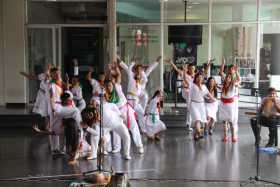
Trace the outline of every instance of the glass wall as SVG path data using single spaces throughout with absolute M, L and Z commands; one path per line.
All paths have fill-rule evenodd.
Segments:
M 207 24 L 203 25 L 183 25 L 177 26 L 171 25 L 165 26 L 164 31 L 164 58 L 170 58 L 175 63 L 177 67 L 182 68 L 183 64 L 195 63 L 200 69 L 204 63 L 206 63 L 208 59 L 208 54 L 209 32 L 209 28 Z M 166 94 L 166 101 L 184 101 L 181 94 L 182 88 L 175 88 L 181 86 L 181 81 L 176 72 L 169 64 L 165 64 L 164 71 L 164 90 Z M 173 33 L 172 28 L 176 29 L 181 27 L 188 31 L 195 30 L 201 30 L 199 37 L 201 38 L 195 44 L 192 38 L 186 38 L 186 40 L 179 42 L 172 42 L 172 37 L 181 37 Z
M 261 20 L 264 21 L 273 21 L 280 20 L 280 5 L 279 0 L 262 0 L 261 3 Z
M 280 90 L 279 82 L 280 74 L 280 62 L 279 64 L 280 54 L 279 52 L 280 48 L 280 23 L 263 23 L 262 26 L 261 32 L 260 65 L 260 87 L 265 88 L 267 89 L 270 85 L 274 87 L 278 90 Z
M 94 1 L 90 2 L 90 1 L 85 2 L 77 0 L 74 0 L 67 2 L 59 0 L 55 1 L 33 0 L 28 0 L 28 23 L 31 24 L 99 24 L 106 23 L 107 19 L 107 7 L 106 2 L 98 2 Z
M 37 75 L 44 72 L 46 67 L 47 67 L 47 64 L 52 64 L 54 63 L 53 44 L 53 32 L 52 28 L 29 28 L 27 33 L 28 37 L 28 69 L 30 73 Z M 39 82 L 37 82 L 32 80 L 28 82 L 29 86 L 29 102 L 32 103 L 35 101 L 38 88 L 39 88 Z
M 212 36 L 212 56 L 218 60 L 215 63 L 215 67 L 219 67 L 223 57 L 225 60 L 227 65 L 234 64 L 238 65 L 241 77 L 244 84 L 243 86 L 247 88 L 251 88 L 254 86 L 255 78 L 256 59 L 257 33 L 257 24 L 223 24 L 221 25 L 213 25 Z M 216 68 L 216 71 L 211 72 L 214 74 L 218 74 L 218 68 Z
M 117 0 L 117 18 L 118 22 L 127 23 L 155 23 L 160 22 L 160 1 L 156 0 Z
M 235 21 L 233 22 L 244 21 L 256 21 L 257 19 L 257 0 L 211 0 L 213 1 L 212 8 L 212 21 L 215 22 L 228 22 Z
M 164 21 L 168 23 L 175 22 L 180 23 L 185 22 L 189 23 L 193 23 L 208 22 L 208 0 L 185 1 L 180 0 L 174 0 L 170 1 L 166 1 L 164 5 Z
M 147 66 L 151 63 L 155 61 L 160 54 L 160 27 L 153 25 L 144 25 L 140 26 L 118 26 L 118 52 L 121 58 L 125 63 L 129 64 L 132 58 L 137 58 L 136 62 Z M 153 71 L 149 77 L 149 81 L 147 89 L 149 93 L 149 95 L 153 94 L 156 89 L 160 89 L 159 84 L 161 78 L 160 74 L 159 65 L 154 71 Z M 126 83 L 122 85 L 127 85 Z M 128 76 L 124 76 L 124 78 L 126 77 Z
M 211 58 L 215 58 L 214 65 L 211 69 L 211 75 L 217 75 L 223 58 L 226 60 L 226 65 L 237 64 L 242 78 L 242 86 L 241 90 L 246 90 L 246 93 L 250 94 L 249 90 L 258 86 L 264 90 L 270 86 L 274 85 L 280 74 L 280 67 L 276 61 L 280 56 L 278 50 L 280 47 L 280 37 L 278 37 L 280 28 L 280 5 L 279 0 L 185 0 L 187 1 L 179 0 L 119 0 L 117 9 L 118 23 L 122 25 L 119 32 L 125 34 L 125 25 L 128 24 L 130 28 L 137 27 L 146 28 L 145 24 L 152 22 L 159 25 L 157 28 L 158 39 L 157 43 L 158 53 L 162 51 L 163 58 L 171 58 L 179 67 L 181 62 L 186 63 L 190 63 L 192 58 L 186 57 L 177 57 L 177 51 L 185 52 L 190 49 L 191 45 L 186 38 L 195 29 L 188 29 L 187 27 L 197 26 L 202 28 L 201 43 L 195 45 L 195 62 L 198 67 Z M 170 31 L 170 27 L 182 26 L 186 28 L 190 31 L 182 37 L 182 41 L 172 42 Z M 165 90 L 174 93 L 174 89 L 170 86 L 172 78 L 167 79 L 166 75 L 173 71 L 169 65 L 164 64 L 163 75 L 155 74 L 159 81 L 163 76 Z M 125 58 L 128 58 L 128 54 L 140 54 L 135 48 L 135 46 L 131 46 L 127 49 Z M 154 49 L 150 48 L 146 48 L 146 53 L 153 53 Z M 122 37 L 120 33 L 119 41 L 122 42 Z M 159 34 L 163 34 L 162 39 Z M 156 81 L 152 79 L 150 82 Z M 148 7 L 147 9 L 142 7 Z

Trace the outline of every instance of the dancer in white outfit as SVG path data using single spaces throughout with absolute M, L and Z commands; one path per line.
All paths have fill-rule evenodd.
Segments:
M 238 93 L 238 85 L 237 81 L 233 80 L 232 75 L 228 74 L 225 78 L 222 89 L 221 102 L 219 109 L 219 119 L 224 122 L 224 135 L 223 140 L 224 142 L 228 141 L 228 136 L 227 138 L 229 125 L 230 125 L 231 129 L 232 137 L 232 142 L 236 142 L 237 140 L 238 123 L 237 125 L 238 117 L 238 111 L 236 107 L 236 103 L 238 102 L 237 91 Z
M 94 123 L 93 122 L 94 126 L 99 126 L 100 122 L 100 120 L 104 120 L 103 121 L 103 128 L 107 129 L 114 132 L 118 135 L 119 135 L 121 139 L 123 142 L 124 154 L 124 158 L 128 160 L 131 159 L 130 155 L 130 151 L 131 141 L 128 129 L 124 123 L 120 113 L 117 112 L 118 108 L 117 107 L 115 108 L 116 105 L 113 105 L 109 103 L 104 102 L 103 105 L 103 118 L 101 119 L 100 117 L 100 110 L 99 112 L 97 108 L 99 108 L 99 104 L 96 100 L 92 100 L 92 105 L 90 110 L 92 110 L 94 115 L 93 119 Z M 99 142 L 94 141 L 95 146 L 93 147 L 97 147 L 98 143 Z M 102 140 L 106 141 L 104 138 Z
M 143 153 L 144 151 L 141 137 L 138 125 L 136 119 L 135 112 L 128 102 L 122 90 L 121 81 L 121 74 L 118 68 L 116 67 L 115 71 L 117 72 L 117 76 L 114 85 L 113 82 L 109 81 L 106 86 L 106 98 L 108 102 L 115 103 L 118 107 L 120 111 L 126 125 L 130 132 L 131 132 L 133 140 L 138 149 L 139 153 Z M 114 144 L 116 140 L 118 142 L 121 142 L 115 139 L 114 140 Z M 119 146 L 120 148 L 120 145 L 116 145 Z
M 70 90 L 71 91 L 73 95 L 73 99 L 77 108 L 81 111 L 86 108 L 86 103 L 84 99 L 83 98 L 82 89 L 80 85 L 79 78 L 75 76 L 72 79 L 72 84 Z
M 165 124 L 160 120 L 160 102 L 162 99 L 162 92 L 159 90 L 157 90 L 154 94 L 149 103 L 148 112 L 148 113 L 146 117 L 146 125 L 145 123 L 146 132 L 147 136 L 151 139 L 160 140 L 160 132 L 161 132 L 167 129 L 166 128 Z
M 79 126 L 81 121 L 81 118 L 79 109 L 74 106 L 73 96 L 72 95 L 70 91 L 63 93 L 61 96 L 61 104 L 59 105 L 56 103 L 52 103 L 53 109 L 53 114 L 51 130 L 56 134 L 52 136 L 53 149 L 55 154 L 58 153 L 63 153 L 64 149 L 64 133 L 62 124 L 63 119 L 67 119 L 71 118 L 75 120 L 77 126 Z
M 193 84 L 193 79 L 195 75 L 196 67 L 192 64 L 187 65 L 186 63 L 183 67 L 183 70 L 181 70 L 170 60 L 172 59 L 167 59 L 166 62 L 171 65 L 178 74 L 183 80 L 182 86 L 183 86 L 182 92 L 182 96 L 186 101 L 186 124 L 188 132 L 192 132 L 193 130 L 191 126 L 192 122 L 191 116 L 190 113 L 190 89 L 192 82 Z
M 214 99 L 215 100 L 211 100 L 207 98 L 205 100 L 206 111 L 207 117 L 207 122 L 208 120 L 205 131 L 206 134 L 206 136 L 208 131 L 210 136 L 211 135 L 213 134 L 213 130 L 215 123 L 217 119 L 218 105 L 217 94 L 218 92 L 216 83 L 214 78 L 213 77 L 209 77 L 211 78 L 208 78 L 206 85 L 209 92 L 212 96 Z
M 104 87 L 105 78 L 105 74 L 103 72 L 99 73 L 98 80 L 97 80 L 93 78 L 92 77 L 93 70 L 91 68 L 88 73 L 86 78 L 90 83 L 92 87 L 92 96 L 91 100 L 95 99 L 96 100 L 98 101 L 99 99 L 99 95 L 104 93 L 103 89 Z
M 204 100 L 206 96 L 209 100 L 214 100 L 214 99 L 206 87 L 203 83 L 203 75 L 199 73 L 197 73 L 194 79 L 193 84 L 191 84 L 190 89 L 190 112 L 193 123 L 195 127 L 194 139 L 197 140 L 202 137 L 203 137 L 203 132 L 201 132 L 201 125 L 203 125 L 203 123 L 207 123 L 207 118 L 205 105 L 205 101 Z
M 135 75 L 132 70 L 135 64 L 135 62 L 132 62 L 129 66 L 127 70 L 128 78 L 127 98 L 129 105 L 135 110 L 135 111 L 137 115 L 137 120 L 142 132 L 145 132 L 145 118 L 144 116 L 145 112 L 139 102 L 139 98 L 141 94 L 142 90 L 142 86 L 141 81 L 145 82 L 147 81 L 145 76 L 141 79 L 140 73 Z M 126 66 L 122 61 L 120 64 L 121 67 L 125 67 Z M 124 68 L 125 70 L 127 69 L 125 68 Z
M 50 76 L 50 69 L 52 68 L 51 64 L 48 64 L 45 72 L 40 74 L 37 76 L 23 72 L 21 72 L 19 73 L 30 80 L 39 80 L 40 82 L 39 91 L 38 89 L 36 100 L 34 104 L 33 111 L 35 113 L 41 115 L 44 119 L 45 117 L 45 128 L 46 130 L 49 129 L 49 116 L 51 112 L 50 97 L 49 93 L 50 87 L 50 80 L 49 82 Z
M 231 84 L 233 85 L 233 89 L 231 90 L 232 92 L 229 97 L 233 96 L 232 94 L 234 94 L 233 100 L 233 103 L 230 104 L 234 110 L 233 114 L 232 119 L 233 120 L 231 124 L 232 134 L 232 138 L 233 142 L 236 142 L 237 140 L 238 127 L 238 123 L 239 99 L 239 87 L 241 80 L 240 76 L 237 70 L 238 70 L 237 66 L 234 64 L 230 65 L 229 68 L 228 72 L 226 75 L 224 72 L 226 62 L 224 57 L 223 57 L 221 66 L 220 71 L 219 73 L 221 77 L 223 82 L 224 82 L 223 89 L 228 90 Z M 228 129 L 228 122 L 229 122 L 228 120 L 225 124 L 225 128 L 224 130 Z M 223 139 L 225 141 L 227 141 L 227 137 L 225 135 Z M 227 101 L 225 99 L 225 101 L 228 105 L 229 103 L 226 102 L 232 102 L 228 100 Z M 221 104 L 221 108 L 224 106 L 222 102 Z M 225 83 L 226 79 L 228 79 L 226 84 L 225 86 Z M 230 78 L 226 78 L 229 74 Z M 229 83 L 229 79 L 231 79 L 230 82 L 232 83 Z M 227 96 L 223 97 L 226 98 L 227 98 Z M 221 120 L 224 118 L 220 119 Z
M 148 92 L 147 94 L 146 88 L 148 81 L 148 77 L 157 66 L 160 63 L 161 57 L 160 55 L 156 60 L 156 61 L 150 64 L 146 70 L 144 70 L 143 66 L 140 64 L 138 64 L 133 67 L 134 71 L 133 72 L 128 72 L 130 71 L 128 66 L 122 61 L 121 61 L 119 57 L 118 58 L 120 65 L 127 73 L 129 76 L 129 73 L 133 73 L 133 77 L 140 77 L 141 91 L 139 97 L 139 102 L 143 109 L 145 111 L 149 97 L 148 96 Z

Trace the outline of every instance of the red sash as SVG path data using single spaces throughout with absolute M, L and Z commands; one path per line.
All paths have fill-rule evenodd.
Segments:
M 228 104 L 235 102 L 234 101 L 234 97 L 230 98 L 223 98 L 222 96 L 221 100 L 223 103 Z

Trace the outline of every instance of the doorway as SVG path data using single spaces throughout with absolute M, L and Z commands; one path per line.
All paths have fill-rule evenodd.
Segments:
M 88 101 L 91 96 L 91 87 L 85 78 L 90 66 L 94 71 L 94 77 L 97 78 L 97 72 L 103 71 L 104 51 L 103 27 L 75 27 L 63 26 L 63 25 L 55 27 L 51 26 L 39 26 L 41 25 L 28 28 L 27 43 L 27 57 L 28 65 L 27 70 L 31 73 L 38 75 L 44 71 L 46 64 L 50 63 L 60 68 L 64 79 L 66 73 L 70 75 L 71 69 L 73 66 L 73 59 L 77 59 L 79 67 L 79 76 L 83 90 L 84 97 Z M 35 102 L 37 93 L 39 86 L 39 81 L 28 81 L 27 95 L 29 103 L 31 104 Z
M 94 72 L 93 74 L 96 79 L 97 73 L 103 70 L 103 28 L 96 28 L 74 27 L 64 27 L 62 30 L 62 64 L 61 68 L 62 68 L 63 75 L 68 74 L 71 79 L 72 75 L 73 77 L 74 61 L 78 61 L 79 72 L 79 76 L 82 88 L 83 88 L 83 95 L 87 102 L 89 102 L 91 95 L 91 86 L 87 80 L 86 81 L 86 76 L 88 72 L 90 67 L 92 67 Z

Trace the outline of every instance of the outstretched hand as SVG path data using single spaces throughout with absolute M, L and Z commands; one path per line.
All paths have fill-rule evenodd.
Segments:
M 167 59 L 166 59 L 163 61 L 169 64 L 171 63 L 171 59 L 169 58 Z
M 35 132 L 40 133 L 41 133 L 41 131 L 38 126 L 37 124 L 34 124 L 32 127 Z
M 160 62 L 160 61 L 162 57 L 163 56 L 158 56 L 156 60 L 156 62 Z

